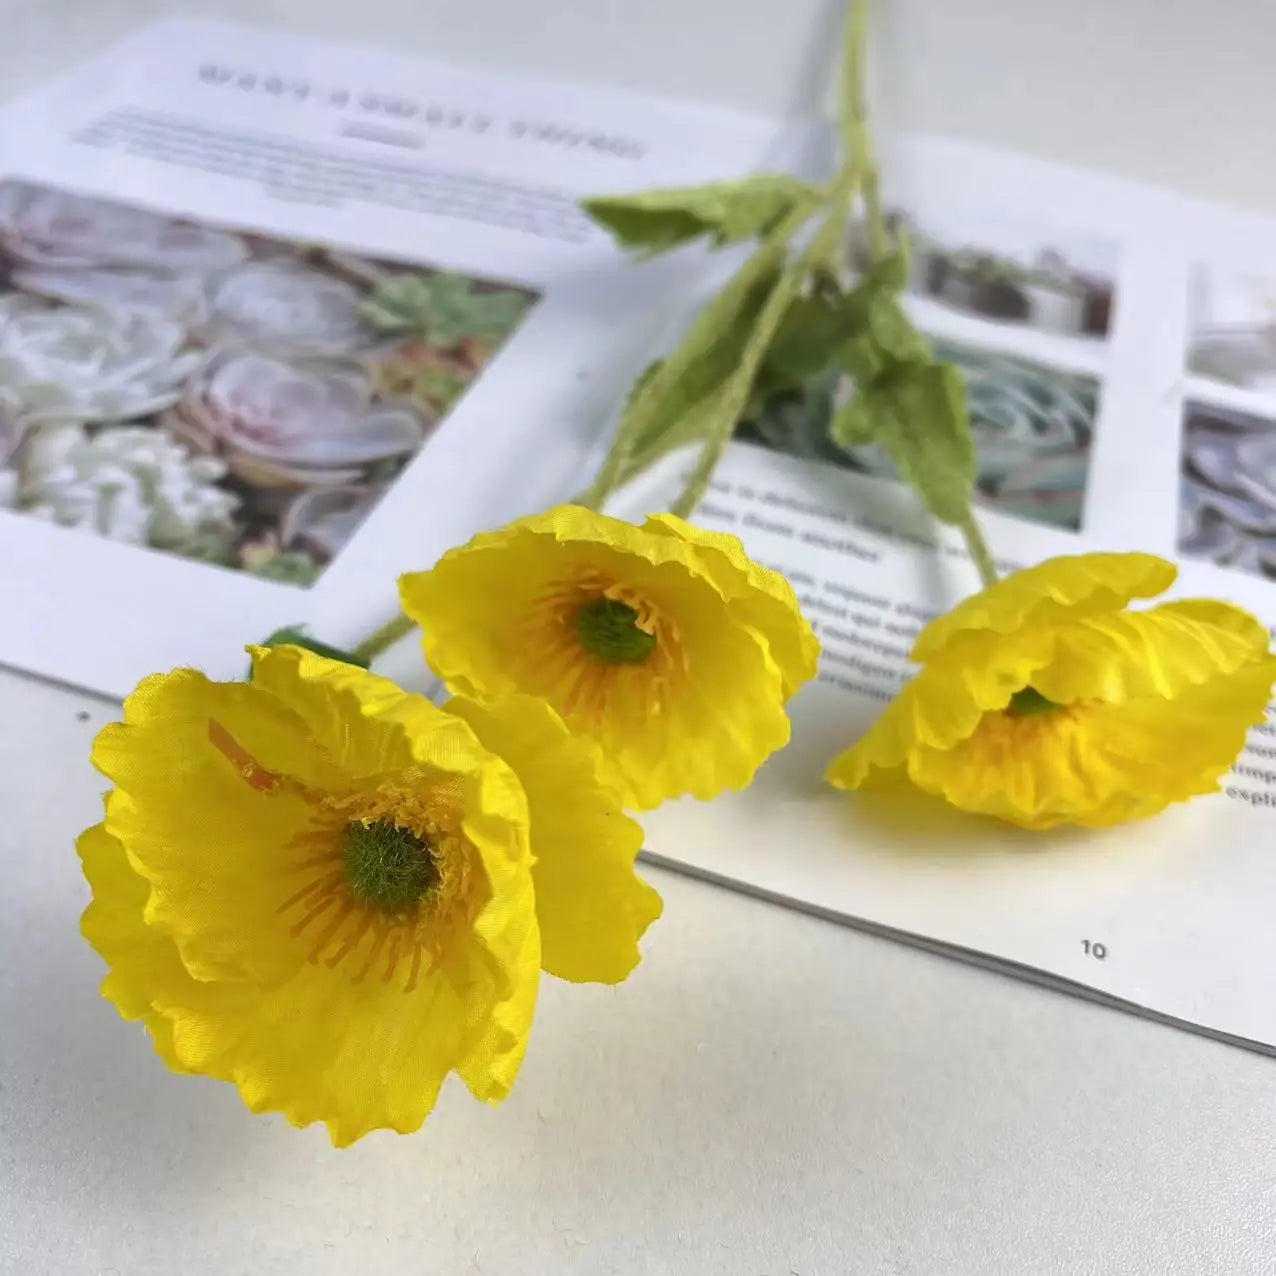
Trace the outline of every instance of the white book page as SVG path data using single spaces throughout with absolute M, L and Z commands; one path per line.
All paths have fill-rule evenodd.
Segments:
M 737 435 L 697 516 L 700 524 L 738 534 L 754 557 L 789 576 L 824 646 L 820 677 L 792 702 L 793 739 L 746 791 L 705 804 L 685 799 L 646 817 L 652 857 L 761 894 L 1261 1048 L 1276 1048 L 1276 814 L 1276 724 L 1259 726 L 1221 791 L 1148 821 L 1099 832 L 1026 832 L 919 800 L 902 807 L 824 786 L 824 768 L 865 730 L 911 672 L 906 655 L 921 625 L 978 587 L 960 539 L 932 524 L 871 448 L 840 455 L 824 438 L 832 387 L 813 386 L 805 396 L 770 404 Z M 1276 222 L 1185 201 L 1144 187 L 953 142 L 913 138 L 887 158 L 888 206 L 907 215 L 917 247 L 907 303 L 918 323 L 966 371 L 979 450 L 980 517 L 992 549 L 1005 568 L 1087 549 L 1139 549 L 1182 559 L 1173 595 L 1229 598 L 1276 625 L 1276 457 Z M 691 462 L 679 454 L 620 494 L 614 510 L 633 517 L 667 506 Z
M 358 641 L 397 612 L 395 581 L 478 529 L 562 500 L 664 317 L 686 295 L 703 259 L 694 252 L 632 270 L 576 205 L 587 194 L 728 178 L 774 162 L 786 143 L 775 120 L 632 94 L 473 72 L 425 60 L 184 18 L 149 28 L 12 107 L 0 121 L 0 526 L 0 662 L 118 696 L 152 670 L 192 664 L 225 678 L 243 674 L 243 645 L 296 622 L 336 645 Z M 368 309 L 405 282 L 430 296 L 424 314 Z

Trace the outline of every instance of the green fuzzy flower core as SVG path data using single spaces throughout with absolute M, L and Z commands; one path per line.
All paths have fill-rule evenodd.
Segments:
M 597 598 L 583 605 L 575 616 L 575 626 L 582 643 L 590 653 L 605 664 L 637 664 L 645 660 L 656 647 L 656 637 L 638 627 L 638 612 L 623 602 L 607 598 Z
M 1033 687 L 1028 686 L 1015 693 L 1005 710 L 1012 716 L 1021 717 L 1035 716 L 1050 712 L 1060 707 L 1057 703 L 1046 698 Z
M 387 913 L 402 912 L 417 903 L 439 884 L 441 875 L 435 855 L 429 844 L 409 831 L 383 820 L 349 822 L 345 830 L 343 851 L 347 878 L 352 892 L 358 900 Z

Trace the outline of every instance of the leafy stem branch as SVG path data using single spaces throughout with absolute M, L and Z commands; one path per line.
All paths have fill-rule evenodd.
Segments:
M 754 241 L 756 250 L 696 317 L 680 344 L 639 378 L 624 409 L 608 455 L 580 502 L 599 509 L 615 491 L 676 449 L 698 445 L 698 457 L 672 510 L 685 517 L 694 513 L 737 426 L 770 395 L 800 388 L 812 378 L 833 369 L 854 388 L 829 421 L 829 437 L 842 448 L 878 443 L 935 518 L 958 529 L 985 585 L 996 578 L 995 565 L 972 512 L 975 458 L 963 377 L 953 365 L 938 360 L 899 302 L 908 277 L 908 244 L 889 228 L 881 206 L 878 173 L 864 99 L 868 0 L 850 0 L 840 95 L 841 164 L 832 182 L 822 187 L 785 175 L 765 174 L 736 181 L 586 201 L 585 209 L 623 245 L 648 258 L 704 238 L 715 248 Z M 848 261 L 851 243 L 864 239 L 858 260 Z

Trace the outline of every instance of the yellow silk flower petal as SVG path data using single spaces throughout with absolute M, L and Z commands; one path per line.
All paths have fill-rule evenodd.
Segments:
M 638 941 L 663 910 L 660 896 L 634 873 L 634 863 L 643 841 L 642 828 L 622 812 L 619 795 L 601 782 L 602 758 L 592 741 L 573 735 L 548 705 L 530 696 L 513 696 L 487 704 L 457 697 L 447 703 L 446 710 L 466 720 L 484 746 L 509 762 L 519 776 L 528 797 L 537 917 L 540 925 L 543 970 L 564 980 L 618 983 L 628 976 L 640 960 Z
M 104 823 L 87 829 L 76 842 L 84 873 L 94 895 L 81 920 L 81 933 L 111 966 L 102 983 L 102 994 L 114 1004 L 123 1018 L 148 1020 L 154 1013 L 150 992 L 154 969 L 160 969 L 163 980 L 178 977 L 191 979 L 171 938 L 164 931 L 145 923 L 144 914 L 150 894 L 149 884 L 131 867 L 121 842 L 108 832 Z
M 751 620 L 776 627 L 774 608 L 760 603 L 757 616 L 746 617 L 734 596 L 739 584 L 716 550 L 704 551 L 672 534 L 658 534 L 568 506 L 476 537 L 468 545 L 445 554 L 431 571 L 403 576 L 399 585 L 404 611 L 421 626 L 426 659 L 452 690 L 479 700 L 520 692 L 544 698 L 576 733 L 591 737 L 601 747 L 610 780 L 620 786 L 626 803 L 645 809 L 685 792 L 705 799 L 748 784 L 765 757 L 788 741 L 789 725 L 783 706 L 786 684 L 765 634 Z M 576 627 L 582 608 L 604 602 L 633 616 L 630 634 L 649 639 L 649 651 L 634 660 L 605 661 L 586 646 Z
M 1065 705 L 1080 700 L 1126 701 L 1145 696 L 1175 697 L 1185 690 L 1241 669 L 1266 654 L 1268 642 L 1266 631 L 1248 616 L 1222 604 L 1195 599 L 1188 603 L 1169 603 L 1141 612 L 1121 611 L 1089 616 L 1053 631 L 1054 647 L 1051 661 L 1032 675 L 1031 684 L 1048 699 Z M 1012 638 L 997 649 L 995 659 L 1000 661 L 1018 645 Z
M 971 737 L 948 751 L 920 748 L 909 758 L 908 777 L 919 787 L 943 797 L 961 809 L 988 814 L 1026 827 L 1041 829 L 1067 823 L 1098 828 L 1154 815 L 1173 803 L 1215 790 L 1244 744 L 1248 727 L 1262 721 L 1276 672 L 1276 659 L 1266 658 L 1220 678 L 1186 688 L 1172 700 L 1152 695 L 1128 702 L 1082 704 L 1053 714 L 1016 718 L 1005 714 L 989 715 Z
M 779 669 L 786 699 L 817 674 L 820 645 L 802 612 L 795 591 L 784 576 L 751 560 L 736 536 L 702 529 L 672 514 L 659 514 L 648 517 L 643 530 L 675 536 L 695 546 L 700 552 L 700 560 L 745 624 L 751 625 L 763 637 Z
M 1174 564 L 1151 555 L 1136 553 L 1091 553 L 1051 559 L 1002 578 L 926 626 L 916 640 L 911 658 L 924 663 L 956 644 L 976 638 L 992 639 L 1038 624 L 1049 625 L 1090 614 L 1114 611 L 1136 598 L 1149 598 L 1164 592 L 1178 576 Z
M 278 769 L 292 762 L 314 762 L 316 754 L 299 719 L 279 703 L 246 685 L 214 683 L 193 670 L 147 678 L 124 703 L 124 722 L 105 727 L 94 744 L 92 761 L 117 787 L 107 815 L 107 828 L 126 845 L 133 866 L 151 885 L 146 920 L 172 936 L 188 969 L 198 979 L 250 977 L 267 984 L 288 978 L 305 957 L 276 925 L 279 901 L 286 896 L 281 875 L 297 839 L 308 827 L 313 810 L 305 791 L 285 780 Z
M 738 790 L 748 787 L 762 762 L 789 741 L 792 726 L 783 707 L 783 687 L 778 668 L 753 630 L 703 612 L 703 579 L 668 573 L 664 578 L 644 582 L 643 591 L 671 616 L 691 616 L 690 622 L 679 626 L 677 660 L 668 671 L 668 683 L 655 691 L 635 677 L 618 680 L 604 717 L 593 719 L 581 712 L 564 715 L 572 729 L 590 736 L 600 745 L 609 778 L 636 809 L 652 809 L 671 796 L 687 794 L 710 801 L 725 789 Z
M 470 730 L 459 718 L 445 713 L 423 696 L 406 693 L 394 682 L 353 665 L 329 659 L 291 644 L 272 648 L 251 647 L 253 685 L 272 694 L 303 722 L 312 739 L 343 774 L 358 782 L 424 765 L 447 774 L 464 774 L 482 767 L 486 754 Z
M 993 659 L 984 650 L 969 660 L 942 655 L 911 678 L 857 743 L 840 755 L 829 767 L 825 778 L 836 787 L 851 789 L 894 781 L 893 773 L 904 767 L 911 753 L 920 746 L 945 750 L 970 737 L 988 712 L 1004 709 L 1016 692 L 1035 681 L 1052 656 L 1053 646 L 1051 634 L 1034 631 L 1019 637 L 1012 649 L 997 650 Z

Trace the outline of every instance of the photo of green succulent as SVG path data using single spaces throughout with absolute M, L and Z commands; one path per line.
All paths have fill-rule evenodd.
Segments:
M 415 336 L 436 346 L 450 347 L 469 339 L 487 345 L 500 342 L 522 320 L 533 300 L 525 291 L 487 285 L 456 274 L 439 272 L 430 274 L 411 273 L 392 278 L 377 286 L 360 308 L 360 317 L 377 332 L 391 336 Z

